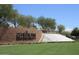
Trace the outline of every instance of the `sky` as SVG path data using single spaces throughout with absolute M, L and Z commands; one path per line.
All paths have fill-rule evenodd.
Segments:
M 61 24 L 65 26 L 67 30 L 70 30 L 76 27 L 79 27 L 79 5 L 77 4 L 15 4 L 13 5 L 14 9 L 18 10 L 18 14 L 19 13 L 23 15 L 27 15 L 25 16 L 29 15 L 33 15 L 32 16 L 37 18 L 41 16 L 52 18 L 56 19 L 56 21 L 57 25 Z

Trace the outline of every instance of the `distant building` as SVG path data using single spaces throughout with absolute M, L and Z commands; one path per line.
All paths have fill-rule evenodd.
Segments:
M 42 26 L 40 24 L 36 23 L 32 23 L 30 24 L 38 30 L 41 30 L 42 28 Z
M 15 23 L 8 21 L 7 20 L 7 24 L 10 25 L 8 26 L 14 28 L 19 26 L 17 22 L 16 21 L 16 25 L 13 24 Z
M 7 27 L 11 27 L 14 28 L 19 26 L 18 22 L 14 20 L 8 20 L 5 18 L 0 18 L 0 24 L 7 25 L 9 26 Z

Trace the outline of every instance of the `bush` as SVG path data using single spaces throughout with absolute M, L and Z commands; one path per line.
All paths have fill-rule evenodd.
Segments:
M 71 33 L 67 31 L 63 31 L 65 32 L 60 33 L 66 36 L 69 36 Z

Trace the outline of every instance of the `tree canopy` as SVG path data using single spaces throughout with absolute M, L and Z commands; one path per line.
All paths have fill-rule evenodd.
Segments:
M 59 33 L 62 33 L 65 29 L 64 25 L 58 25 L 58 29 Z
M 31 23 L 35 21 L 34 20 L 35 18 L 31 16 L 29 16 L 19 15 L 18 19 L 19 25 L 23 26 L 24 27 L 31 27 Z
M 76 29 L 75 27 L 71 33 L 72 36 L 79 36 L 79 30 L 76 26 Z
M 13 5 L 9 4 L 0 4 L 0 18 L 2 18 L 3 17 L 8 19 L 9 20 L 13 20 L 11 19 L 16 20 L 17 20 L 19 24 L 20 25 L 26 27 L 31 27 L 31 23 L 32 23 L 36 22 L 41 25 L 43 29 L 50 29 L 55 30 L 56 26 L 56 22 L 55 19 L 51 18 L 46 18 L 42 16 L 40 17 L 36 18 L 32 16 L 27 16 L 19 14 L 17 10 L 13 8 Z M 60 32 L 61 32 L 65 29 L 64 26 L 60 25 L 59 27 L 58 25 L 59 31 Z M 14 23 L 15 25 L 17 24 L 15 23 Z M 27 12 L 26 11 L 26 13 L 27 13 Z M 37 18 L 37 21 L 36 20 Z
M 48 29 L 49 28 L 55 30 L 56 26 L 56 24 L 55 19 L 50 18 L 46 18 L 42 16 L 40 17 L 39 17 L 37 22 L 44 28 L 42 29 Z
M 1 17 L 10 18 L 14 18 L 17 13 L 17 12 L 14 8 L 13 10 L 13 5 L 9 4 L 0 4 L 0 19 Z

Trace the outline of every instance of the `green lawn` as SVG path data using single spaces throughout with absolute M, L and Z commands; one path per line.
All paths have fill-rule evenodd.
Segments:
M 19 54 L 24 55 L 54 55 L 52 54 L 57 55 L 78 55 L 79 53 L 79 42 L 74 42 L 70 43 L 67 42 L 63 43 L 48 43 L 34 44 L 25 44 L 11 45 L 0 45 L 0 54 L 3 55 L 9 55 L 7 54 L 12 55 L 21 55 Z

